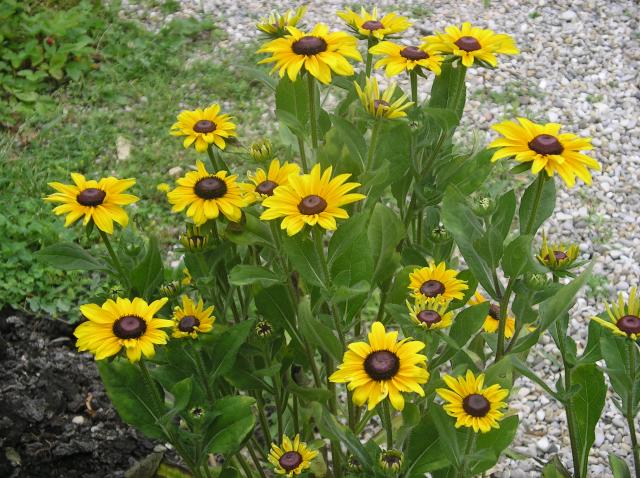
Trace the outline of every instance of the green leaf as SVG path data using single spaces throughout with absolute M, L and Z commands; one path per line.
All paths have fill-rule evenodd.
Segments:
M 230 371 L 234 364 L 240 347 L 245 343 L 254 324 L 254 320 L 246 320 L 237 324 L 215 337 L 203 349 L 209 358 L 208 368 L 211 381 L 213 382 L 219 377 L 224 375 Z
M 325 407 L 319 425 L 322 435 L 332 440 L 335 440 L 344 445 L 355 457 L 367 473 L 372 473 L 374 465 L 374 460 L 369 454 L 366 449 L 362 444 L 359 438 L 355 436 L 351 430 L 338 422 L 331 412 Z
M 283 248 L 289 259 L 293 267 L 308 284 L 314 286 L 320 286 L 326 289 L 325 279 L 323 275 L 321 259 L 317 253 L 313 242 L 301 234 L 290 237 L 283 238 Z
M 425 414 L 417 426 L 412 429 L 409 435 L 405 458 L 408 467 L 406 473 L 406 477 L 421 476 L 428 472 L 446 467 L 450 465 L 449 461 L 445 458 L 441 446 L 440 437 L 430 414 Z
M 287 384 L 287 388 L 295 395 L 301 398 L 306 401 L 311 402 L 313 401 L 323 403 L 321 402 L 326 402 L 334 396 L 333 392 L 323 388 L 304 387 L 298 386 L 295 382 L 291 381 Z
M 151 235 L 147 243 L 145 257 L 133 268 L 130 275 L 134 291 L 140 296 L 146 299 L 150 299 L 155 291 L 163 283 L 163 266 L 157 239 Z
M 405 236 L 405 230 L 404 225 L 396 213 L 389 208 L 379 202 L 375 206 L 370 219 L 367 234 L 374 262 L 373 275 L 371 281 L 381 285 L 393 275 L 399 264 L 399 255 L 396 248 L 399 243 Z
M 606 364 L 606 372 L 610 380 L 613 389 L 622 401 L 622 407 L 625 411 L 628 407 L 631 396 L 632 386 L 634 388 L 632 408 L 635 410 L 640 400 L 640 380 L 636 380 L 632 383 L 632 376 L 640 377 L 640 358 L 637 346 L 626 337 L 618 336 L 614 335 L 606 329 L 600 339 L 600 350 Z M 631 358 L 630 353 L 634 354 L 635 371 L 630 370 L 631 362 Z
M 608 458 L 611 469 L 613 474 L 613 478 L 631 478 L 631 472 L 628 465 L 624 460 L 613 453 L 609 453 Z
M 331 119 L 340 139 L 342 140 L 348 149 L 353 159 L 356 159 L 358 164 L 361 165 L 361 170 L 364 170 L 366 163 L 367 146 L 362 133 L 352 124 L 339 116 L 333 115 Z
M 370 281 L 373 273 L 373 260 L 366 234 L 367 213 L 359 213 L 354 215 L 342 224 L 334 233 L 331 238 L 328 249 L 328 266 L 335 283 L 337 275 L 341 274 L 348 279 L 340 282 L 345 286 L 351 286 L 364 281 Z
M 306 82 L 299 78 L 293 82 L 286 76 L 280 79 L 276 88 L 275 100 L 276 106 L 276 116 L 278 120 L 286 124 L 295 134 L 304 136 L 306 133 L 306 126 L 309 116 L 308 92 Z
M 230 397 L 225 397 L 215 401 L 208 413 L 211 413 L 215 418 L 212 423 L 202 428 L 207 431 L 204 436 L 204 449 L 209 453 L 219 453 L 229 455 L 236 453 L 241 447 L 243 443 L 252 431 L 255 424 L 255 418 L 251 408 L 255 402 L 253 398 L 245 396 L 234 396 Z
M 510 190 L 499 198 L 496 202 L 496 207 L 494 213 L 492 214 L 490 223 L 493 230 L 497 231 L 502 240 L 506 238 L 511 229 L 511 227 L 515 213 L 516 205 L 516 198 L 514 190 Z
M 255 302 L 257 310 L 264 318 L 270 322 L 277 328 L 285 328 L 291 332 L 295 332 L 295 325 L 296 310 L 287 287 L 283 285 L 275 285 L 270 287 L 263 289 L 255 296 Z
M 571 382 L 581 387 L 572 397 L 569 409 L 574 417 L 575 425 L 575 437 L 581 470 L 587 470 L 589 453 L 595 439 L 595 428 L 600 418 L 604 406 L 607 389 L 602 371 L 594 364 L 582 364 L 571 370 Z
M 559 457 L 556 454 L 544 467 L 542 471 L 542 478 L 571 478 L 572 476 L 562 463 Z
M 454 111 L 459 119 L 461 118 L 465 103 L 466 95 L 465 80 L 466 68 L 459 64 L 455 67 L 451 62 L 444 62 L 441 67 L 441 74 L 435 77 L 432 87 L 430 96 L 429 107 L 436 108 L 448 108 Z
M 338 339 L 332 330 L 321 322 L 318 317 L 313 317 L 311 311 L 309 297 L 307 296 L 300 299 L 299 310 L 300 333 L 312 344 L 320 348 L 327 353 L 332 356 L 334 360 L 340 362 L 343 354 L 343 349 Z
M 229 273 L 229 282 L 234 285 L 241 286 L 256 284 L 261 284 L 264 288 L 277 283 L 283 283 L 285 280 L 273 272 L 263 267 L 250 265 L 238 264 Z
M 476 451 L 469 460 L 471 463 L 471 472 L 473 476 L 479 475 L 494 466 L 498 461 L 502 453 L 512 442 L 515 437 L 518 428 L 519 420 L 517 415 L 513 415 L 501 420 L 499 429 L 493 429 L 486 433 L 480 433 L 477 438 L 476 445 Z
M 460 449 L 458 441 L 458 434 L 454 425 L 454 419 L 446 414 L 441 406 L 436 405 L 429 407 L 429 413 L 432 419 L 441 441 L 441 451 L 451 464 L 456 467 L 460 466 L 463 455 Z
M 36 252 L 37 257 L 46 263 L 59 269 L 68 271 L 77 270 L 93 271 L 94 270 L 110 270 L 108 265 L 104 262 L 96 258 L 77 244 L 69 242 L 63 242 L 46 247 Z
M 519 372 L 533 381 L 541 387 L 548 394 L 553 397 L 557 399 L 558 397 L 557 393 L 536 373 L 532 370 L 514 354 L 510 354 L 509 358 L 513 367 Z
M 580 357 L 580 363 L 594 363 L 602 359 L 602 355 L 600 347 L 600 340 L 603 334 L 609 332 L 594 320 L 590 320 L 588 327 L 588 340 L 582 355 Z
M 552 296 L 542 302 L 539 307 L 540 325 L 534 333 L 540 334 L 546 330 L 557 320 L 566 313 L 573 307 L 575 296 L 585 283 L 591 272 L 592 264 L 586 270 L 581 273 L 578 277 L 569 283 L 563 286 Z
M 553 212 L 555 207 L 556 197 L 555 183 L 553 179 L 546 178 L 543 186 L 540 203 L 537 209 L 535 218 L 532 225 L 532 230 L 528 233 L 534 235 L 544 221 L 550 217 Z M 519 212 L 519 217 L 520 231 L 522 233 L 527 225 L 533 209 L 538 179 L 529 185 L 522 197 Z
M 154 410 L 150 403 L 148 391 L 145 386 L 141 373 L 137 366 L 124 359 L 118 358 L 110 362 L 106 360 L 96 361 L 97 367 L 111 402 L 124 422 L 135 427 L 151 438 L 166 439 L 162 429 L 155 423 L 168 410 L 158 411 Z
M 525 272 L 537 272 L 542 271 L 535 261 L 532 254 L 532 241 L 533 237 L 529 235 L 518 237 L 508 244 L 504 251 L 504 255 L 502 261 L 502 267 L 506 276 L 513 278 L 519 277 Z

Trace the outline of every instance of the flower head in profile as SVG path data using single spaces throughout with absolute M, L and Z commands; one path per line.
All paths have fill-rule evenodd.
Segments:
M 414 298 L 414 303 L 406 301 L 411 320 L 417 325 L 427 330 L 447 328 L 452 325 L 453 317 L 453 311 L 447 311 L 449 302 L 438 297 L 427 297 L 423 295 L 419 295 Z
M 447 27 L 444 33 L 438 32 L 433 36 L 424 37 L 425 44 L 442 53 L 451 54 L 459 58 L 465 67 L 471 67 L 474 63 L 493 67 L 497 66 L 497 54 L 514 55 L 520 53 L 512 37 L 506 34 L 497 34 L 491 30 L 472 26 L 469 22 L 464 22 L 462 27 L 452 26 Z
M 485 318 L 483 325 L 483 330 L 488 333 L 495 333 L 499 330 L 500 306 L 494 303 L 490 303 L 488 315 Z M 506 319 L 505 330 L 505 337 L 509 338 L 513 337 L 515 330 L 515 319 L 508 315 Z M 488 300 L 477 290 L 469 301 L 469 305 L 477 305 L 485 302 Z
M 476 376 L 468 369 L 466 376 L 454 377 L 445 374 L 443 378 L 448 388 L 440 388 L 436 390 L 437 394 L 447 402 L 443 407 L 448 414 L 456 418 L 455 428 L 459 428 L 463 426 L 473 428 L 474 432 L 486 433 L 493 428 L 499 428 L 499 422 L 503 416 L 501 409 L 507 406 L 503 400 L 508 396 L 509 391 L 502 388 L 497 383 L 484 389 L 484 373 Z
M 409 276 L 410 282 L 409 287 L 412 291 L 414 296 L 423 296 L 429 298 L 439 298 L 443 300 L 463 299 L 464 295 L 464 291 L 468 289 L 466 281 L 457 279 L 458 271 L 446 268 L 446 264 L 443 262 L 436 264 L 432 262 L 426 267 L 415 269 Z
M 538 261 L 549 269 L 553 271 L 559 270 L 562 271 L 569 269 L 575 262 L 579 254 L 579 247 L 575 244 L 566 245 L 561 243 L 549 244 L 545 233 L 542 234 L 542 245 L 539 253 L 537 256 Z
M 172 125 L 170 134 L 176 136 L 186 136 L 183 142 L 184 148 L 188 148 L 193 144 L 197 152 L 205 152 L 211 143 L 223 151 L 226 146 L 225 140 L 230 137 L 236 136 L 236 125 L 230 121 L 231 117 L 227 114 L 220 114 L 220 106 L 217 104 L 213 104 L 205 109 L 188 110 L 182 111 L 177 117 L 177 122 Z
M 191 171 L 177 181 L 178 186 L 167 194 L 168 200 L 173 205 L 172 212 L 179 212 L 187 208 L 186 215 L 192 219 L 196 225 L 202 225 L 208 220 L 217 219 L 221 212 L 229 221 L 239 222 L 242 214 L 241 209 L 246 207 L 247 203 L 240 186 L 236 181 L 237 175 L 228 175 L 226 171 L 219 171 L 215 173 L 209 173 L 206 169 L 203 162 L 197 161 L 197 171 Z
M 401 45 L 388 41 L 383 41 L 369 49 L 370 53 L 376 56 L 383 56 L 375 63 L 375 68 L 385 67 L 385 75 L 389 77 L 397 75 L 405 71 L 410 72 L 415 69 L 418 73 L 424 75 L 424 70 L 429 70 L 438 76 L 441 72 L 441 64 L 444 59 L 436 50 L 427 45 L 415 46 L 407 46 Z
M 361 185 L 354 182 L 346 182 L 351 174 L 342 174 L 332 178 L 332 166 L 322 171 L 320 165 L 316 164 L 309 174 L 299 175 L 289 175 L 288 184 L 275 188 L 272 195 L 263 200 L 262 204 L 266 209 L 259 218 L 263 220 L 271 220 L 283 217 L 280 229 L 286 229 L 288 236 L 294 235 L 301 231 L 305 225 L 313 226 L 317 225 L 328 230 L 335 230 L 337 226 L 336 219 L 347 219 L 349 216 L 342 206 L 364 199 L 365 195 L 349 192 Z
M 349 9 L 337 12 L 338 18 L 339 16 L 358 37 L 365 39 L 371 37 L 379 40 L 407 30 L 411 25 L 408 19 L 394 13 L 388 13 L 380 18 L 378 12 L 377 7 L 374 7 L 371 13 L 362 8 L 359 14 Z
M 349 76 L 354 74 L 353 66 L 348 62 L 347 57 L 362 62 L 362 58 L 357 49 L 357 39 L 343 32 L 330 32 L 327 25 L 319 23 L 307 34 L 294 27 L 287 27 L 289 34 L 284 37 L 273 40 L 267 43 L 259 49 L 257 53 L 267 53 L 273 56 L 260 61 L 259 63 L 275 63 L 272 72 L 279 71 L 280 78 L 287 74 L 291 81 L 295 81 L 299 73 L 303 69 L 326 85 L 331 82 L 332 72 L 338 75 Z
M 362 104 L 367 113 L 375 118 L 397 119 L 406 116 L 405 110 L 413 105 L 413 102 L 409 102 L 404 94 L 393 101 L 393 97 L 396 87 L 396 83 L 392 83 L 381 96 L 376 78 L 367 78 L 364 90 L 359 86 L 358 82 L 354 82 L 355 88 Z
M 46 196 L 45 201 L 62 203 L 54 208 L 53 212 L 57 215 L 66 214 L 65 227 L 69 226 L 81 218 L 86 226 L 91 220 L 100 230 L 109 234 L 113 234 L 113 221 L 124 227 L 128 224 L 128 216 L 122 206 L 136 202 L 139 198 L 130 194 L 123 194 L 126 190 L 135 184 L 135 179 L 118 179 L 114 177 L 103 178 L 97 181 L 93 180 L 88 180 L 82 175 L 78 173 L 70 173 L 74 184 L 70 185 L 52 181 L 49 186 L 58 192 Z
M 282 15 L 276 12 L 270 13 L 268 17 L 262 18 L 256 25 L 257 28 L 268 36 L 274 38 L 282 37 L 288 33 L 287 27 L 296 27 L 306 12 L 308 6 L 301 6 L 295 10 L 289 9 Z
M 88 320 L 82 323 L 75 329 L 74 334 L 78 339 L 77 346 L 79 351 L 88 351 L 95 355 L 96 361 L 118 354 L 124 346 L 128 359 L 132 362 L 140 361 L 142 355 L 148 358 L 155 354 L 154 345 L 165 344 L 168 338 L 166 332 L 161 329 L 174 325 L 172 321 L 155 317 L 156 313 L 164 306 L 168 299 L 164 297 L 149 304 L 141 298 L 135 298 L 131 300 L 117 297 L 116 300 L 109 299 L 101 306 L 97 304 L 85 304 L 80 307 L 81 312 Z
M 625 302 L 623 295 L 619 292 L 617 303 L 610 304 L 605 304 L 608 320 L 597 317 L 592 317 L 592 319 L 601 325 L 610 330 L 615 334 L 621 336 L 625 336 L 636 342 L 640 337 L 640 301 L 637 295 L 637 288 L 633 287 L 630 291 L 628 301 Z
M 560 133 L 561 125 L 556 123 L 536 124 L 525 118 L 518 118 L 519 124 L 514 121 L 506 121 L 491 127 L 503 136 L 489 144 L 488 148 L 497 148 L 491 159 L 492 163 L 502 158 L 514 157 L 516 161 L 523 163 L 532 162 L 531 170 L 533 174 L 537 174 L 544 169 L 550 178 L 557 172 L 567 186 L 571 187 L 575 186 L 575 177 L 581 178 L 586 184 L 591 184 L 591 175 L 588 168 L 600 171 L 601 165 L 595 160 L 579 151 L 592 149 L 591 138 L 582 138 L 570 133 Z
M 262 200 L 273 195 L 276 188 L 285 185 L 289 184 L 289 177 L 293 175 L 299 175 L 300 169 L 297 164 L 285 162 L 281 164 L 277 158 L 271 161 L 267 172 L 260 167 L 254 172 L 248 172 L 247 175 L 251 183 L 243 184 L 242 187 L 248 200 L 252 202 Z
M 273 443 L 268 457 L 269 462 L 274 466 L 274 471 L 279 475 L 284 475 L 288 477 L 292 477 L 300 474 L 309 468 L 312 460 L 317 456 L 318 452 L 309 448 L 306 443 L 300 441 L 300 436 L 296 435 L 292 441 L 288 436 L 283 435 L 281 444 L 277 444 Z
M 421 385 L 427 382 L 429 374 L 426 368 L 426 356 L 417 353 L 426 346 L 423 342 L 406 339 L 397 341 L 398 331 L 386 332 L 384 325 L 375 321 L 368 336 L 369 342 L 356 342 L 349 344 L 348 349 L 344 354 L 343 361 L 329 378 L 331 382 L 348 383 L 348 389 L 353 391 L 353 402 L 360 407 L 368 402 L 368 409 L 373 410 L 377 404 L 388 397 L 393 407 L 398 410 L 403 410 L 405 402 L 402 393 L 413 392 L 425 396 Z
M 196 252 L 204 250 L 207 246 L 209 237 L 206 233 L 203 233 L 200 227 L 190 224 L 187 227 L 187 232 L 180 237 L 180 241 L 183 246 L 187 251 L 192 252 Z
M 195 339 L 199 333 L 206 333 L 211 331 L 216 317 L 212 316 L 214 307 L 211 306 L 205 309 L 203 301 L 200 297 L 197 304 L 186 295 L 182 295 L 182 306 L 176 306 L 174 310 L 173 319 L 174 320 L 172 337 L 177 338 L 181 338 L 189 336 Z

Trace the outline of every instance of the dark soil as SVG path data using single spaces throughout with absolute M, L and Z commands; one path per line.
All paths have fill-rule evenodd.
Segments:
M 122 422 L 111 405 L 102 385 L 92 357 L 86 354 L 79 354 L 74 349 L 73 327 L 61 322 L 21 317 L 0 312 L 0 478 L 25 477 L 57 477 L 110 478 L 121 477 L 138 460 L 150 454 L 157 444 L 139 434 Z

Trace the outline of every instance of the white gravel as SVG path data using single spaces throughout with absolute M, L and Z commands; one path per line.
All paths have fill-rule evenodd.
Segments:
M 461 132 L 477 130 L 489 140 L 489 125 L 517 114 L 541 121 L 561 122 L 568 131 L 594 138 L 594 156 L 603 164 L 603 172 L 594 174 L 593 186 L 578 185 L 571 191 L 560 185 L 557 211 L 547 227 L 552 238 L 577 242 L 585 256 L 593 254 L 595 261 L 593 289 L 582 296 L 573 310 L 571 334 L 581 346 L 585 342 L 587 318 L 602 310 L 602 300 L 639 283 L 640 273 L 640 141 L 638 67 L 640 58 L 639 7 L 633 0 L 621 1 L 587 0 L 460 2 L 406 0 L 397 2 L 383 0 L 376 2 L 382 12 L 393 10 L 410 17 L 415 24 L 403 37 L 418 38 L 449 25 L 465 21 L 513 35 L 523 53 L 515 57 L 501 57 L 497 70 L 473 70 L 468 76 L 468 100 Z M 536 386 L 524 378 L 510 398 L 510 407 L 520 414 L 521 424 L 513 449 L 532 458 L 517 462 L 504 458 L 493 476 L 520 477 L 540 472 L 539 460 L 545 461 L 559 451 L 565 465 L 571 467 L 570 451 L 563 411 Z M 202 12 L 214 15 L 230 38 L 219 47 L 257 37 L 254 22 L 274 8 L 280 12 L 297 5 L 286 1 L 182 0 L 179 12 L 165 17 L 157 10 L 125 2 L 122 14 L 137 17 L 156 27 L 174 16 L 200 16 Z M 623 419 L 609 399 L 598 427 L 589 465 L 589 476 L 611 476 L 607 462 L 608 452 L 615 452 L 631 463 L 630 446 Z M 558 379 L 558 367 L 549 359 L 559 356 L 550 336 L 546 334 L 530 358 L 530 365 L 551 385 Z M 337 28 L 342 27 L 333 13 L 344 6 L 344 1 L 324 0 L 310 3 L 305 19 L 307 24 L 323 21 Z M 485 90 L 502 93 L 499 98 L 482 94 Z

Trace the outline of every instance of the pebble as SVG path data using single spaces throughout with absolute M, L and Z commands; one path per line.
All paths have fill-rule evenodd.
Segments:
M 536 447 L 541 451 L 546 453 L 549 449 L 551 445 L 549 440 L 546 436 L 539 439 L 536 443 Z
M 72 420 L 72 423 L 76 425 L 82 425 L 85 423 L 85 419 L 83 416 L 79 415 L 78 416 L 74 416 Z

